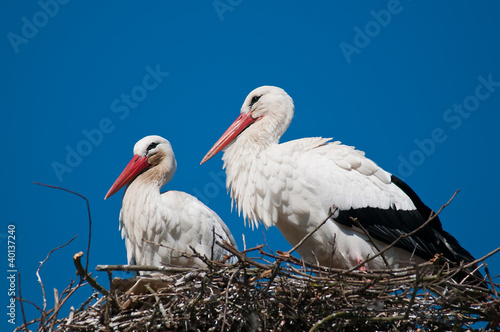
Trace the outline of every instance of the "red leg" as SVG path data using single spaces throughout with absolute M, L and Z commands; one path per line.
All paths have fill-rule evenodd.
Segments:
M 367 271 L 367 269 L 365 265 L 363 265 L 359 268 L 360 270 L 361 271 Z M 357 258 L 357 263 L 359 264 L 364 261 L 363 259 L 359 258 L 359 255 Z

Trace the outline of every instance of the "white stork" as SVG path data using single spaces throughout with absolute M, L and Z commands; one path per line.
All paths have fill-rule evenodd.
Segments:
M 191 246 L 199 253 L 213 260 L 222 260 L 228 253 L 216 244 L 215 240 L 220 241 L 224 240 L 236 247 L 235 241 L 228 228 L 217 214 L 196 198 L 186 193 L 172 190 L 160 193 L 160 189 L 171 180 L 176 170 L 176 161 L 170 142 L 159 136 L 147 136 L 136 143 L 133 151 L 135 155 L 122 172 L 104 198 L 106 199 L 116 193 L 124 186 L 128 184 L 123 197 L 120 215 L 120 228 L 126 244 L 128 263 L 141 265 L 197 267 L 206 266 L 200 259 L 193 257 L 186 257 L 182 252 L 192 254 Z M 153 244 L 144 240 L 150 241 L 163 246 Z
M 279 140 L 290 124 L 294 111 L 292 98 L 281 87 L 263 86 L 254 90 L 246 97 L 239 116 L 202 160 L 202 164 L 224 148 L 223 160 L 232 201 L 237 203 L 238 211 L 256 227 L 260 221 L 267 227 L 275 225 L 291 245 L 295 245 L 327 217 L 332 206 L 339 208 L 331 218 L 296 250 L 307 261 L 337 268 L 349 269 L 375 254 L 404 233 L 411 232 L 426 221 L 432 212 L 406 183 L 382 169 L 359 150 L 321 137 L 305 138 L 279 144 Z M 460 246 L 457 240 L 442 229 L 441 223 L 437 217 L 428 226 L 414 235 L 403 240 L 385 254 L 388 264 L 395 267 L 431 259 L 437 252 L 453 262 L 474 260 L 470 253 Z M 386 267 L 380 255 L 362 267 L 373 269 Z M 354 223 L 351 217 L 358 219 L 366 233 Z

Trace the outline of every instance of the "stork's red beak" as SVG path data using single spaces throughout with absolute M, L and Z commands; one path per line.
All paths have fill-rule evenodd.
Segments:
M 204 157 L 201 162 L 200 165 L 206 162 L 225 147 L 232 141 L 245 129 L 250 125 L 257 120 L 251 116 L 251 111 L 246 113 L 242 113 L 231 125 L 226 131 L 219 139 Z
M 124 186 L 131 182 L 138 175 L 147 168 L 149 167 L 148 161 L 147 157 L 143 157 L 135 155 L 122 172 L 109 190 L 104 199 L 106 199 L 114 194 L 120 190 Z

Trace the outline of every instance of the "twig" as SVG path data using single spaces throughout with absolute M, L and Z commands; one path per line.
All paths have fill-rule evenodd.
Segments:
M 215 236 L 216 238 L 215 234 L 216 234 L 215 230 L 215 226 L 213 226 L 212 229 L 212 239 L 211 250 L 211 254 L 210 259 L 213 260 L 214 260 L 214 254 L 215 240 Z
M 261 244 L 262 245 L 259 245 L 255 247 L 249 248 L 242 251 L 240 252 L 242 253 L 246 253 L 257 250 L 261 251 L 260 250 L 265 246 Z
M 458 193 L 461 190 L 457 190 L 452 196 L 447 203 L 441 206 L 441 207 L 436 213 L 431 215 L 424 223 L 412 231 L 401 235 L 394 241 L 383 249 L 374 255 L 366 259 L 362 262 L 351 268 L 349 271 L 352 271 L 364 265 L 368 262 L 372 260 L 381 255 L 390 249 L 400 241 L 405 238 L 411 236 L 424 228 L 438 216 L 444 208 L 448 206 Z
M 111 299 L 110 301 L 106 301 L 104 316 L 104 323 L 108 330 L 110 330 L 109 323 L 109 318 L 111 307 L 111 302 L 112 300 L 115 304 L 117 302 L 116 299 L 116 292 L 111 293 L 112 287 L 112 272 L 108 270 L 107 272 L 109 284 L 110 286 L 110 293 L 109 297 L 111 297 Z
M 281 260 L 282 262 L 285 257 L 285 262 L 291 263 L 301 267 L 305 270 L 310 267 L 312 273 L 335 272 L 344 272 L 345 270 L 333 268 L 328 268 L 323 266 L 319 266 L 313 263 L 307 262 L 302 259 L 297 258 L 293 256 L 287 256 L 287 253 L 282 252 L 278 250 L 277 253 L 279 256 L 273 255 L 263 251 L 260 251 L 261 254 L 265 256 L 270 257 L 276 260 Z
M 204 255 L 200 254 L 192 245 L 189 245 L 189 247 L 193 252 L 192 257 L 198 258 L 199 259 L 206 264 L 209 268 L 209 269 L 213 269 L 215 261 L 209 259 Z
M 150 293 L 155 297 L 156 302 L 158 305 L 161 313 L 166 323 L 168 322 L 168 318 L 166 314 L 165 308 L 164 308 L 162 303 L 161 303 L 160 299 L 155 291 L 151 288 L 150 284 L 145 284 L 145 288 L 147 288 Z
M 60 307 L 59 299 L 59 295 L 57 290 L 58 289 L 54 288 L 54 312 L 53 317 L 51 320 L 49 331 L 53 331 L 57 319 L 57 315 L 59 311 Z
M 351 220 L 355 222 L 362 230 L 368 238 L 371 243 L 377 251 L 378 252 L 380 252 L 380 250 L 376 244 L 375 241 L 369 233 L 359 221 L 357 218 L 355 218 L 351 217 Z M 390 268 L 389 264 L 385 256 L 386 255 L 381 254 L 381 256 L 387 268 Z
M 88 271 L 88 267 L 90 250 L 91 240 L 91 235 L 92 225 L 91 214 L 90 205 L 88 199 L 84 196 L 78 193 L 62 187 L 45 184 L 34 181 L 33 183 L 39 185 L 55 189 L 57 189 L 65 191 L 75 195 L 85 200 L 86 201 L 88 217 L 89 221 L 89 229 L 88 242 L 86 255 L 87 255 L 85 268 L 86 274 Z
M 264 241 L 264 243 L 267 249 L 272 253 L 273 253 L 272 249 L 270 247 L 267 242 L 267 238 L 264 230 L 263 228 L 262 233 Z
M 50 311 L 52 312 L 47 321 L 52 322 L 54 322 L 56 319 L 59 311 L 65 303 L 74 293 L 78 289 L 82 286 L 87 284 L 78 283 L 74 288 L 73 285 L 73 280 L 68 287 L 64 290 L 62 296 L 61 294 L 61 299 L 58 300 L 59 304 L 57 310 L 53 309 Z
M 225 241 L 222 244 L 218 241 L 215 242 L 224 249 L 225 249 L 236 256 L 242 261 L 249 263 L 254 266 L 263 269 L 269 269 L 272 267 L 257 262 L 238 251 L 238 250 Z
M 43 298 L 43 309 L 41 314 L 40 321 L 39 329 L 43 326 L 41 325 L 44 321 L 46 313 L 46 294 L 45 292 L 43 283 L 39 273 L 41 268 L 43 265 L 49 258 L 52 253 L 70 244 L 77 236 L 76 234 L 73 238 L 66 243 L 54 249 L 53 249 L 49 252 L 44 260 L 40 262 L 39 266 L 36 272 L 37 277 L 38 281 L 40 284 L 42 292 Z
M 486 263 L 484 261 L 484 269 L 487 276 L 487 277 L 492 289 L 492 291 L 494 295 L 497 300 L 499 299 L 497 290 L 496 289 L 495 285 L 492 278 Z
M 99 292 L 105 296 L 108 296 L 109 292 L 103 287 L 97 283 L 97 281 L 88 274 L 87 273 L 83 268 L 81 264 L 81 257 L 83 256 L 83 252 L 80 252 L 75 254 L 73 258 L 74 262 L 74 264 L 77 270 L 77 274 L 79 275 L 85 280 L 94 288 L 99 291 Z
M 27 322 L 27 324 L 28 326 L 36 323 L 37 321 L 38 323 L 41 319 L 39 316 L 38 318 L 32 319 L 32 320 Z M 25 329 L 25 326 L 23 325 L 21 325 L 15 328 L 14 332 L 21 331 L 23 329 Z
M 404 315 L 404 320 L 406 320 L 408 319 L 411 308 L 413 305 L 414 304 L 418 289 L 418 287 L 420 280 L 419 269 L 416 269 L 415 272 L 415 283 L 413 289 L 412 295 L 411 295 L 409 303 Z
M 337 249 L 336 243 L 336 239 L 337 233 L 333 234 L 333 239 L 332 241 L 328 241 L 328 244 L 331 244 L 332 248 L 330 255 L 329 262 L 329 267 L 328 265 L 329 270 L 328 274 L 330 274 L 330 270 L 331 270 L 334 259 L 335 254 Z
M 25 302 L 31 305 L 37 310 L 41 312 L 42 312 L 43 309 L 41 308 L 37 305 L 31 301 L 30 301 L 26 299 L 22 299 L 22 302 Z
M 157 246 L 160 247 L 166 248 L 180 253 L 182 257 L 191 258 L 197 256 L 194 254 L 188 253 L 184 251 L 177 248 L 172 247 L 159 243 L 145 239 L 142 239 L 143 242 L 149 243 Z
M 498 247 L 498 248 L 485 255 L 482 257 L 464 265 L 464 268 L 469 268 L 467 267 L 473 266 L 482 261 L 483 261 L 493 255 L 500 251 L 500 247 Z
M 18 272 L 19 298 L 21 310 L 23 322 L 23 326 L 24 326 L 26 332 L 28 332 L 28 329 L 25 314 L 23 304 L 23 302 L 21 290 L 21 274 L 22 273 Z
M 194 253 L 188 253 L 182 250 L 162 244 L 151 241 L 150 240 L 142 239 L 142 241 L 161 247 L 163 247 L 180 253 L 182 258 L 183 257 L 190 258 L 194 257 L 199 259 L 204 262 L 207 266 L 212 267 L 213 265 L 216 261 L 209 259 L 205 256 L 198 253 L 194 247 L 190 245 L 189 247 L 192 251 Z M 214 248 L 213 247 L 217 241 L 212 242 L 212 249 Z M 214 236 L 216 235 L 220 237 L 221 236 L 214 232 Z M 212 251 L 212 255 L 213 257 L 213 253 Z
M 235 270 L 231 275 L 231 276 L 229 279 L 225 292 L 225 302 L 224 306 L 223 319 L 221 328 L 221 332 L 223 332 L 225 328 L 226 323 L 227 307 L 228 302 L 229 298 L 229 288 L 231 284 L 231 282 L 235 275 L 238 270 Z
M 70 325 L 72 322 L 73 321 L 75 308 L 72 305 L 70 308 L 70 311 L 67 322 L 66 321 L 66 325 Z
M 338 209 L 338 207 L 333 207 L 332 209 L 331 207 L 327 217 L 311 231 L 305 236 L 291 249 L 286 253 L 290 255 L 298 248 L 311 236 L 321 227 L 327 222 Z
M 194 308 L 202 298 L 205 292 L 207 284 L 207 274 L 204 274 L 204 276 L 202 278 L 200 290 L 198 296 L 190 303 L 188 305 L 189 308 Z
M 114 271 L 135 272 L 144 271 L 159 272 L 163 272 L 182 273 L 194 271 L 206 271 L 206 269 L 199 268 L 183 267 L 161 266 L 134 265 L 96 265 L 96 271 Z

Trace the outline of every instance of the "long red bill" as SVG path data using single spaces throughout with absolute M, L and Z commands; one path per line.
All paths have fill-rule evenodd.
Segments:
M 143 157 L 135 155 L 119 176 L 107 193 L 104 200 L 113 195 L 117 192 L 124 186 L 131 182 L 132 180 L 149 166 L 148 162 L 147 157 Z
M 226 131 L 219 139 L 204 157 L 201 162 L 200 165 L 206 162 L 225 147 L 232 141 L 246 128 L 256 120 L 251 115 L 251 111 L 246 113 L 242 113 L 231 125 Z

